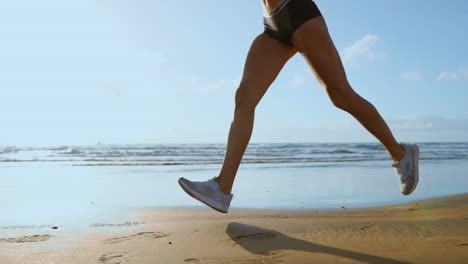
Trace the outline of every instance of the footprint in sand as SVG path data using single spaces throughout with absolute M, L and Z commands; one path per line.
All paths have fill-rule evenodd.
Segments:
M 143 237 L 143 238 L 147 238 L 156 239 L 164 237 L 168 237 L 170 235 L 160 232 L 141 232 L 127 236 L 118 237 L 106 239 L 102 241 L 105 244 L 113 244 L 122 242 L 136 238 Z
M 110 253 L 102 255 L 99 259 L 99 263 L 112 264 L 124 264 L 128 258 L 127 256 L 127 252 L 119 252 L 115 253 Z
M 146 222 L 127 222 L 123 223 L 113 224 L 99 223 L 95 223 L 89 225 L 92 227 L 129 227 L 138 226 L 146 224 Z
M 14 226 L 0 226 L 0 229 L 26 229 L 43 228 L 49 228 L 53 226 L 47 225 L 16 225 Z
M 46 234 L 44 235 L 35 235 L 18 237 L 10 238 L 0 238 L 0 244 L 1 242 L 12 243 L 20 243 L 39 242 L 46 241 L 53 237 L 55 237 L 51 235 Z

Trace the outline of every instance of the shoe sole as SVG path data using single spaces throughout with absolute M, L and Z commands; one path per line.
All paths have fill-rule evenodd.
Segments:
M 413 164 L 415 168 L 415 182 L 413 187 L 407 195 L 411 194 L 416 188 L 417 185 L 419 181 L 419 148 L 416 144 L 414 147 L 415 154 L 416 152 L 415 164 Z
M 182 189 L 189 195 L 195 199 L 203 203 L 213 209 L 219 212 L 224 213 L 228 213 L 227 211 L 223 211 L 209 204 L 202 199 L 203 198 L 207 200 L 209 200 L 205 196 L 193 191 L 191 191 L 179 180 L 178 182 Z

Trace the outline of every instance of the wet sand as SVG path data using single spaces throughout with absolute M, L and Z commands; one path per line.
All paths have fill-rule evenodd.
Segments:
M 459 263 L 468 263 L 468 194 L 421 201 L 402 205 L 366 208 L 343 208 L 331 210 L 316 209 L 290 210 L 233 210 L 228 214 L 221 214 L 209 209 L 161 209 L 149 208 L 136 211 L 139 221 L 120 219 L 107 223 L 89 223 L 85 229 L 74 229 L 70 227 L 41 225 L 21 226 L 0 226 L 0 263 L 74 263 L 78 264 L 101 263 L 114 264 L 135 263 L 139 264 L 168 263 L 272 263 Z M 15 229 L 15 237 L 6 231 Z

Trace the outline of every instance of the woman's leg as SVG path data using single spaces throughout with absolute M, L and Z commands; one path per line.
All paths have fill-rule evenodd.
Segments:
M 284 65 L 296 52 L 295 48 L 284 44 L 263 33 L 255 39 L 250 48 L 245 64 L 242 79 L 235 95 L 235 106 L 234 117 L 230 127 L 225 158 L 219 175 L 216 180 L 220 185 L 223 192 L 227 194 L 231 193 L 233 182 L 244 153 L 249 142 L 253 129 L 255 108 Z
M 328 31 L 325 21 L 323 17 L 317 17 L 306 22 L 297 29 L 293 37 L 293 42 L 296 49 L 300 52 L 316 75 L 318 79 L 326 90 L 330 98 L 335 106 L 351 114 L 372 134 L 382 143 L 389 153 L 393 161 L 398 161 L 403 157 L 405 152 L 401 145 L 396 141 L 387 125 L 374 106 L 355 92 L 348 82 L 341 60 Z

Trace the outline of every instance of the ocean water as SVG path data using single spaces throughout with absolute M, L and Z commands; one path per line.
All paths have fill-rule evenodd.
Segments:
M 222 164 L 225 152 L 226 144 L 184 144 L 104 145 L 81 146 L 26 147 L 0 146 L 0 162 L 10 163 L 19 162 L 25 163 L 36 162 L 45 162 L 63 165 L 84 166 L 133 166 L 137 165 L 146 166 Z M 344 143 L 340 144 L 322 143 L 299 144 L 283 143 L 268 144 L 264 143 L 250 143 L 242 160 L 243 163 L 258 163 L 267 164 L 282 163 L 285 167 L 292 163 L 304 164 L 308 166 L 321 165 L 331 163 L 351 163 L 371 161 L 386 161 L 390 159 L 382 145 L 377 143 Z M 421 155 L 421 160 L 468 160 L 468 143 L 420 143 Z
M 206 207 L 185 194 L 177 184 L 177 179 L 182 176 L 192 180 L 204 180 L 218 175 L 225 153 L 225 144 L 183 144 L 147 145 L 110 145 L 31 147 L 0 146 L 0 225 L 63 222 L 65 218 L 73 219 L 124 208 L 165 208 Z M 391 165 L 391 159 L 379 143 L 315 144 L 260 144 L 250 143 L 247 149 L 235 181 L 232 208 L 273 209 L 307 209 L 342 208 L 397 204 L 424 199 L 468 192 L 468 143 L 420 143 L 420 181 L 418 187 L 411 196 L 400 195 L 397 175 Z

